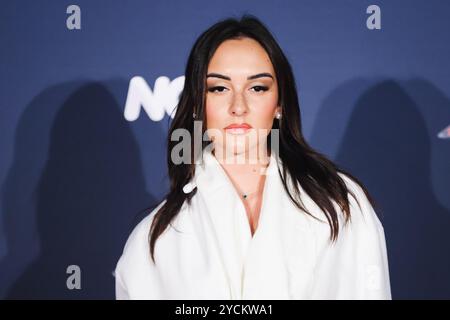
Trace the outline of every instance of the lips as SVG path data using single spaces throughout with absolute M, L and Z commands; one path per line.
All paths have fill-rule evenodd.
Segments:
M 224 128 L 227 133 L 236 134 L 243 134 L 250 130 L 253 127 L 247 123 L 243 123 L 239 124 L 234 123 Z

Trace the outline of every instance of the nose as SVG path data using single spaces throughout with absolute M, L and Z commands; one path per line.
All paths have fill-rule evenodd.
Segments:
M 233 100 L 230 107 L 230 111 L 231 115 L 236 116 L 241 116 L 247 114 L 248 110 L 247 104 L 244 95 L 239 93 L 235 93 L 233 96 Z

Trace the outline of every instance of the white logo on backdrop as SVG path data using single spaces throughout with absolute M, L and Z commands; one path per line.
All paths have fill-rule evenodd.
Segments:
M 450 139 L 450 125 L 448 126 L 444 129 L 438 133 L 438 138 L 445 139 Z
M 183 76 L 178 77 L 171 81 L 168 77 L 161 76 L 156 79 L 153 90 L 150 87 L 145 80 L 145 79 L 139 76 L 135 76 L 130 81 L 125 105 L 124 112 L 125 119 L 129 121 L 134 121 L 138 119 L 140 115 L 141 109 L 145 111 L 149 118 L 153 121 L 161 121 L 166 113 L 173 118 L 175 113 L 175 109 L 179 100 L 179 96 L 183 89 L 184 85 L 185 77 Z

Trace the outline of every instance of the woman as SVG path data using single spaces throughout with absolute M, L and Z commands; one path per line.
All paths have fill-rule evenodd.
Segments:
M 391 299 L 384 230 L 373 208 L 373 201 L 363 185 L 308 145 L 301 132 L 300 112 L 293 72 L 284 54 L 266 27 L 254 16 L 244 15 L 241 20 L 227 19 L 216 23 L 199 37 L 190 53 L 185 74 L 185 85 L 169 131 L 168 162 L 170 189 L 166 196 L 135 228 L 129 238 L 116 268 L 116 298 L 121 299 Z M 176 137 L 181 130 L 193 136 L 207 137 L 199 144 L 189 143 L 189 148 L 180 149 Z M 189 160 L 180 164 L 177 155 Z

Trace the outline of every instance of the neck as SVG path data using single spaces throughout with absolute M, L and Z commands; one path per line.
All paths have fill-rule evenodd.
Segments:
M 255 194 L 259 192 L 264 184 L 266 171 L 269 165 L 270 159 L 270 154 L 266 154 L 261 157 L 254 159 L 256 161 L 242 161 L 242 159 L 250 159 L 244 155 L 236 155 L 231 159 L 236 160 L 241 156 L 241 161 L 232 161 L 228 158 L 221 157 L 214 149 L 212 153 L 216 158 L 232 182 L 240 196 L 245 200 L 251 197 Z

